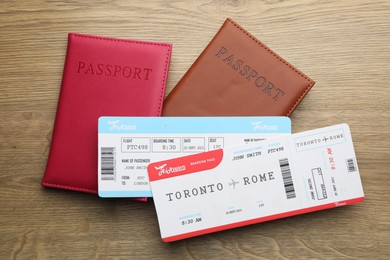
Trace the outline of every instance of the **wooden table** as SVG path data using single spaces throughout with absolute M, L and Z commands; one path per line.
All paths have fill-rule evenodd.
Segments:
M 0 182 L 0 259 L 92 259 L 165 258 L 196 259 L 213 258 L 236 259 L 257 258 L 261 259 L 334 258 L 389 259 L 390 255 L 390 114 L 390 1 L 291 1 L 264 0 L 260 1 L 160 1 L 82 1 L 75 3 L 28 1 L 0 1 Z M 40 182 L 46 166 L 62 75 L 68 31 L 124 38 L 172 42 L 174 45 L 167 88 L 167 95 L 220 27 L 226 17 L 231 17 L 283 57 L 318 82 L 292 115 L 293 133 L 305 130 L 346 122 L 351 128 L 366 198 L 364 203 L 239 228 L 167 244 L 161 241 L 154 205 L 152 201 L 145 203 L 120 199 L 102 199 L 89 194 L 42 188 Z

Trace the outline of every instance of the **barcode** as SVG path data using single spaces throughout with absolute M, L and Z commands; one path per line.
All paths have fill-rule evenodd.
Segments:
M 102 147 L 101 150 L 101 180 L 115 180 L 115 147 Z
M 346 160 L 347 164 L 348 172 L 355 172 L 356 170 L 356 166 L 354 158 L 351 158 Z
M 279 160 L 279 163 L 282 175 L 284 186 L 287 198 L 287 199 L 291 199 L 296 197 L 296 195 L 292 178 L 290 168 L 289 163 L 287 158 L 283 158 Z

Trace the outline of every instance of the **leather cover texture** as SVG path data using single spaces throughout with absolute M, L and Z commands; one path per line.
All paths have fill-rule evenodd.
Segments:
M 209 44 L 170 93 L 164 102 L 163 116 L 286 116 L 290 115 L 311 88 L 316 83 L 277 54 L 232 20 L 228 18 Z
M 168 43 L 164 43 L 128 40 L 70 33 L 68 37 L 68 46 L 52 139 L 46 170 L 42 182 L 43 186 L 97 194 L 98 180 L 98 142 L 98 117 L 103 116 L 160 116 L 165 90 L 171 53 L 172 45 Z

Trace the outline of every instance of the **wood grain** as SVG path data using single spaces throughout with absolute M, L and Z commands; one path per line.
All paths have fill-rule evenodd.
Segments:
M 206 259 L 301 259 L 390 259 L 390 194 L 389 190 L 390 122 L 390 2 L 361 0 L 339 1 L 284 1 L 280 0 L 246 1 L 117 1 L 0 1 L 0 8 L 0 259 L 7 259 Z M 245 227 L 166 244 L 161 241 L 153 202 L 144 203 L 120 199 L 106 200 L 88 194 L 41 188 L 40 183 L 46 164 L 62 74 L 68 31 L 125 38 L 172 42 L 174 46 L 169 75 L 167 95 L 211 39 L 227 16 L 231 17 L 283 57 L 318 82 L 291 116 L 294 132 L 345 122 L 351 127 L 366 198 L 365 203 Z

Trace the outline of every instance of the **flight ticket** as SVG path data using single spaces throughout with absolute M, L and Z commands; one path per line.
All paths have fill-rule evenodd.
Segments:
M 149 163 L 222 148 L 230 146 L 257 142 L 266 138 L 270 138 L 280 135 L 286 135 L 291 133 L 291 120 L 287 117 L 100 117 L 98 124 L 98 191 L 100 197 L 152 197 L 147 171 L 147 167 Z
M 345 124 L 337 125 L 237 146 L 233 146 L 215 150 L 153 163 L 148 166 L 149 177 L 163 241 L 168 242 L 209 233 L 314 211 L 336 207 L 363 201 L 364 195 L 349 127 Z

